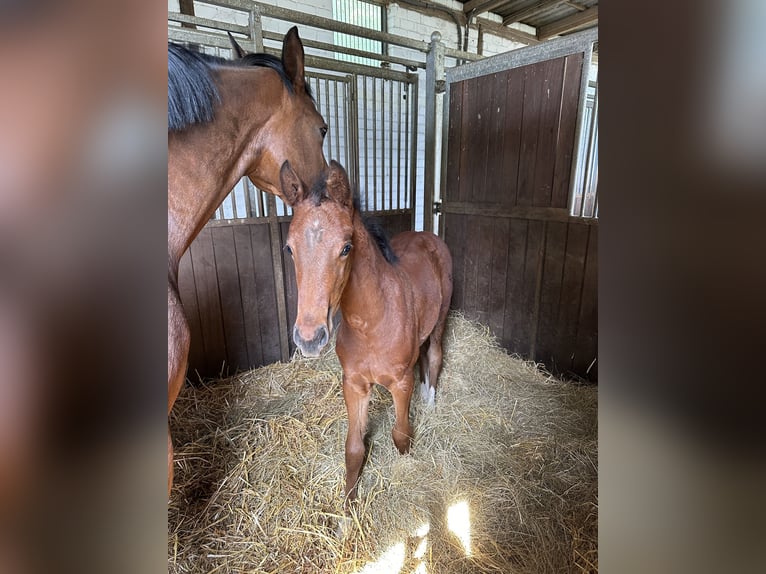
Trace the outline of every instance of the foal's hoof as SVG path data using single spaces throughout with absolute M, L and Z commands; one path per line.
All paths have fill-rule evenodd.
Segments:
M 344 539 L 350 534 L 352 526 L 352 521 L 351 517 L 347 516 L 342 516 L 338 518 L 338 525 L 335 532 L 337 539 Z

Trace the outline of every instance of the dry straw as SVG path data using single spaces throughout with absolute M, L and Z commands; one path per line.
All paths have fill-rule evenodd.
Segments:
M 206 385 L 187 386 L 176 403 L 171 421 L 176 448 L 176 479 L 169 508 L 169 573 L 339 573 L 374 572 L 416 574 L 597 572 L 597 388 L 556 380 L 531 363 L 507 355 L 484 327 L 452 313 L 445 336 L 445 359 L 435 408 L 426 407 L 415 391 L 411 411 L 415 432 L 412 453 L 401 457 L 391 441 L 393 406 L 387 391 L 377 386 L 370 409 L 369 456 L 360 479 L 359 500 L 346 520 L 342 512 L 346 415 L 341 393 L 341 370 L 332 347 L 313 360 L 296 356 L 289 364 L 278 363 Z M 448 516 L 451 508 L 467 508 L 468 542 L 463 542 Z

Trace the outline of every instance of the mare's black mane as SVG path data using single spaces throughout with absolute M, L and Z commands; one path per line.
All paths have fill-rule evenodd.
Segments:
M 241 59 L 229 60 L 190 50 L 175 43 L 168 43 L 168 131 L 180 131 L 191 125 L 213 121 L 216 106 L 219 102 L 220 98 L 212 70 L 217 67 L 224 66 L 246 67 L 251 66 L 267 67 L 277 72 L 291 95 L 293 87 L 280 58 L 269 54 L 261 53 L 248 54 Z M 311 97 L 311 93 L 307 82 L 306 87 L 307 94 Z
M 353 201 L 354 209 L 362 215 L 362 221 L 366 230 L 374 240 L 385 260 L 392 265 L 398 263 L 398 258 L 391 247 L 388 235 L 383 227 L 372 218 L 375 216 L 368 216 L 362 213 L 360 196 L 357 189 L 353 195 Z M 312 201 L 315 206 L 318 206 L 322 201 L 330 199 L 327 192 L 327 184 L 325 176 L 320 176 L 311 188 L 305 199 Z

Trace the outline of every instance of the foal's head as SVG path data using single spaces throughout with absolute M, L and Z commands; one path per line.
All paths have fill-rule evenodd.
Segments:
M 340 164 L 333 160 L 311 190 L 306 190 L 288 162 L 283 163 L 280 175 L 283 196 L 293 208 L 293 215 L 285 248 L 291 255 L 294 261 L 298 291 L 297 317 L 293 332 L 293 340 L 305 356 L 317 356 L 329 339 L 332 327 L 332 319 L 340 304 L 341 296 L 349 276 L 353 254 L 353 219 L 355 207 L 352 193 L 346 172 Z

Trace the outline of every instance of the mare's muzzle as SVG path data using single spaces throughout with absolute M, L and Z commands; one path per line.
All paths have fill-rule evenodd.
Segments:
M 295 343 L 300 349 L 303 354 L 308 357 L 318 357 L 322 348 L 326 345 L 329 340 L 329 333 L 327 327 L 323 325 L 316 329 L 311 339 L 305 339 L 301 334 L 297 324 L 293 331 L 293 339 Z

